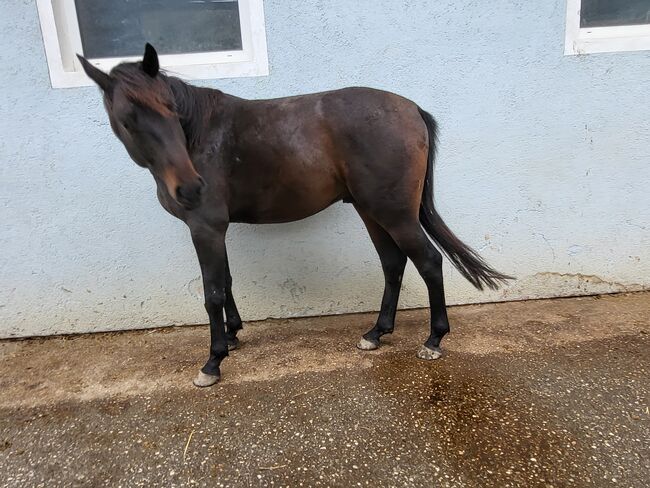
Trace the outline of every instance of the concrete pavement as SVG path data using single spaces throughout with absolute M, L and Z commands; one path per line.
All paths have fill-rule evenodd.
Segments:
M 445 357 L 429 363 L 416 358 L 414 353 L 427 336 L 427 310 L 400 311 L 395 332 L 378 351 L 363 352 L 354 348 L 359 336 L 373 324 L 374 314 L 265 321 L 247 325 L 241 335 L 242 345 L 223 363 L 222 382 L 209 389 L 197 389 L 190 383 L 208 348 L 208 327 L 188 327 L 132 332 L 0 342 L 0 486 L 165 486 L 395 486 L 512 487 L 610 486 L 647 487 L 650 479 L 650 293 L 450 307 L 452 332 L 444 342 Z

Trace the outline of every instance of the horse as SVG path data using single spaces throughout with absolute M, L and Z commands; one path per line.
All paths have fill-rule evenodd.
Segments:
M 440 341 L 450 331 L 443 286 L 442 251 L 461 274 L 480 291 L 485 286 L 495 289 L 513 278 L 493 269 L 471 248 L 454 235 L 433 206 L 434 166 L 438 133 L 435 118 L 412 101 L 393 93 L 364 87 L 352 87 L 319 93 L 265 100 L 246 100 L 215 89 L 193 86 L 160 70 L 157 51 L 147 43 L 142 61 L 121 63 L 106 73 L 78 54 L 85 73 L 99 86 L 111 128 L 135 163 L 151 172 L 157 186 L 157 198 L 164 209 L 188 225 L 201 269 L 206 309 L 210 326 L 209 357 L 192 382 L 199 387 L 211 386 L 220 379 L 220 363 L 239 343 L 237 335 L 243 324 L 232 294 L 232 281 L 224 239 L 230 222 L 257 224 L 288 222 L 306 218 L 340 201 L 352 204 L 362 219 L 379 257 L 386 283 L 377 321 L 356 346 L 363 351 L 379 348 L 381 336 L 393 332 L 400 288 L 407 258 L 411 260 L 427 286 L 430 305 L 430 335 L 416 356 L 429 361 L 441 357 Z

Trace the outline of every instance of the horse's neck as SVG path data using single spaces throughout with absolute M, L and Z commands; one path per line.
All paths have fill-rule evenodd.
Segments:
M 221 91 L 214 89 L 192 86 L 178 79 L 173 79 L 171 83 L 172 90 L 174 94 L 178 111 L 178 116 L 186 136 L 190 150 L 195 150 L 204 142 L 204 137 L 210 128 L 210 121 L 214 119 L 216 113 L 220 110 L 222 100 L 224 95 Z

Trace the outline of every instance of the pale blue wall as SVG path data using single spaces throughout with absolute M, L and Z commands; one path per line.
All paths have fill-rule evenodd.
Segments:
M 450 303 L 633 289 L 650 285 L 650 109 L 650 52 L 563 56 L 565 1 L 367 1 L 265 0 L 271 76 L 262 78 L 222 80 L 208 84 L 244 97 L 275 97 L 359 84 L 391 90 L 413 99 L 436 116 L 441 125 L 441 146 L 436 178 L 437 202 L 449 225 L 496 266 L 521 278 L 511 289 L 491 294 L 476 293 L 448 268 L 447 296 Z M 206 322 L 198 287 L 198 268 L 185 227 L 162 211 L 157 204 L 150 174 L 134 166 L 111 133 L 96 88 L 51 90 L 34 1 L 3 0 L 0 18 L 0 250 L 0 337 Z M 352 208 L 340 204 L 312 219 L 284 226 L 234 227 L 230 238 L 237 297 L 247 319 L 377 309 L 383 282 L 374 252 Z M 423 287 L 411 269 L 400 306 L 424 305 Z

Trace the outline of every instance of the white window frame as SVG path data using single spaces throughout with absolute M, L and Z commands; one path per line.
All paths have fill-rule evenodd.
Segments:
M 650 50 L 650 24 L 636 25 L 580 28 L 581 0 L 567 0 L 567 18 L 565 42 L 565 55 L 576 55 L 594 53 L 628 51 Z
M 264 76 L 269 74 L 263 4 L 263 0 L 238 0 L 242 40 L 242 50 L 166 55 L 159 56 L 161 66 L 172 74 L 187 79 L 208 79 L 253 76 Z M 62 88 L 90 86 L 94 83 L 85 75 L 75 53 L 83 54 L 79 25 L 74 0 L 37 0 L 37 5 L 52 88 Z M 124 61 L 138 61 L 142 56 L 113 58 L 89 59 L 92 64 L 105 71 Z

